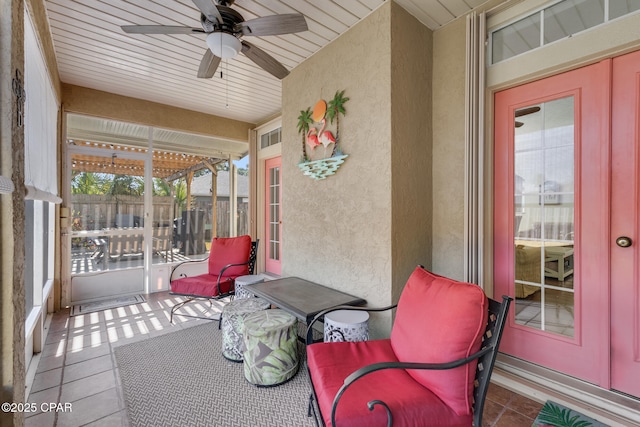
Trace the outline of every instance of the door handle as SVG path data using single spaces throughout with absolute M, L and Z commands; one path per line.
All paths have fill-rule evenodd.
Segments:
M 626 236 L 621 236 L 616 239 L 616 244 L 620 247 L 624 248 L 629 247 L 632 245 L 632 239 Z

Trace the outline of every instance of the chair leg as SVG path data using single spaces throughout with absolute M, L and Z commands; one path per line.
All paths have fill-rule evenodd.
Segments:
M 170 323 L 173 324 L 173 317 L 175 312 L 186 304 L 194 300 L 196 298 L 189 298 L 185 300 L 174 305 L 171 310 L 170 313 Z
M 321 426 L 318 415 L 315 408 L 314 401 L 314 395 L 312 392 L 309 397 L 308 413 L 308 417 L 314 416 L 314 419 L 316 427 L 320 427 Z M 324 422 L 322 425 L 324 426 Z

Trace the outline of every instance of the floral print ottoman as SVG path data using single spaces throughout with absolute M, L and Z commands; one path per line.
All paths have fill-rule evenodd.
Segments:
M 281 384 L 294 377 L 298 370 L 299 364 L 297 328 L 297 319 L 292 315 L 280 309 L 272 309 L 258 312 L 249 315 L 245 318 L 243 339 L 244 343 L 244 374 L 247 381 L 257 386 L 272 386 Z

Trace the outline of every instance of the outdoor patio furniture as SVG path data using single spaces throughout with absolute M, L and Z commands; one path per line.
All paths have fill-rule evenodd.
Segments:
M 287 277 L 244 286 L 244 290 L 269 301 L 274 305 L 294 315 L 301 321 L 307 324 L 313 319 L 316 314 L 323 310 L 342 305 L 361 305 L 367 303 L 364 299 L 297 277 Z
M 309 417 L 313 414 L 318 425 L 395 425 L 481 426 L 484 401 L 511 298 L 505 296 L 502 303 L 487 298 L 480 287 L 439 276 L 417 267 L 407 282 L 397 305 L 376 309 L 356 307 L 340 307 L 340 309 L 382 311 L 398 307 L 390 338 L 359 342 L 307 343 L 308 368 L 312 382 L 312 392 L 309 403 Z M 314 322 L 334 309 L 330 309 L 318 314 L 307 330 L 311 331 Z
M 297 277 L 287 277 L 244 286 L 244 290 L 267 300 L 275 306 L 284 310 L 293 315 L 301 321 L 300 337 L 304 337 L 306 326 L 314 317 L 318 313 L 326 309 L 342 305 L 362 305 L 366 303 L 364 299 Z M 317 335 L 322 336 L 322 331 Z
M 155 227 L 153 229 L 152 244 L 153 248 L 153 252 L 161 255 L 165 254 L 165 256 L 172 253 L 171 249 L 172 243 L 171 241 L 172 237 L 172 227 Z
M 244 375 L 246 380 L 252 384 L 260 386 L 273 386 L 281 384 L 293 378 L 298 371 L 299 365 L 297 330 L 296 326 L 297 320 L 294 316 L 280 309 L 272 309 L 256 312 L 245 317 L 244 321 L 244 332 L 243 336 L 244 348 L 243 356 L 244 360 Z
M 335 310 L 326 314 L 324 318 L 324 342 L 341 342 L 346 341 L 350 342 L 365 341 L 369 339 L 369 329 L 368 327 L 369 313 L 365 311 L 345 310 Z
M 120 258 L 124 256 L 141 256 L 143 253 L 143 236 L 141 233 L 137 234 L 126 234 L 111 236 L 108 239 L 109 247 L 107 255 L 110 258 Z
M 234 281 L 237 277 L 253 273 L 259 240 L 252 242 L 249 235 L 239 237 L 225 238 L 216 238 L 212 240 L 209 256 L 202 260 L 191 260 L 178 264 L 172 271 L 170 278 L 170 294 L 186 296 L 187 299 L 176 304 L 172 308 L 170 314 L 170 320 L 172 323 L 174 313 L 183 316 L 214 320 L 209 317 L 175 312 L 187 304 L 200 298 L 211 301 L 234 295 Z
M 247 275 L 236 278 L 235 285 L 236 286 L 235 293 L 235 299 L 246 298 L 254 298 L 255 295 L 245 290 L 244 287 L 246 285 L 264 282 L 264 278 L 260 275 Z
M 247 315 L 270 308 L 270 303 L 263 299 L 259 298 L 243 298 L 233 300 L 224 306 L 221 319 L 222 339 L 222 353 L 225 358 L 232 361 L 239 362 L 243 362 L 243 342 L 244 320 Z

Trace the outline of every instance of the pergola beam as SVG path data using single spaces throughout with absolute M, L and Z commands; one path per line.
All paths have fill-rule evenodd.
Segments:
M 172 181 L 183 177 L 187 177 L 189 173 L 193 173 L 205 168 L 210 170 L 215 169 L 215 165 L 223 162 L 227 159 L 218 159 L 210 158 L 210 159 L 200 162 L 189 167 L 181 171 L 175 173 L 165 178 L 168 181 Z

